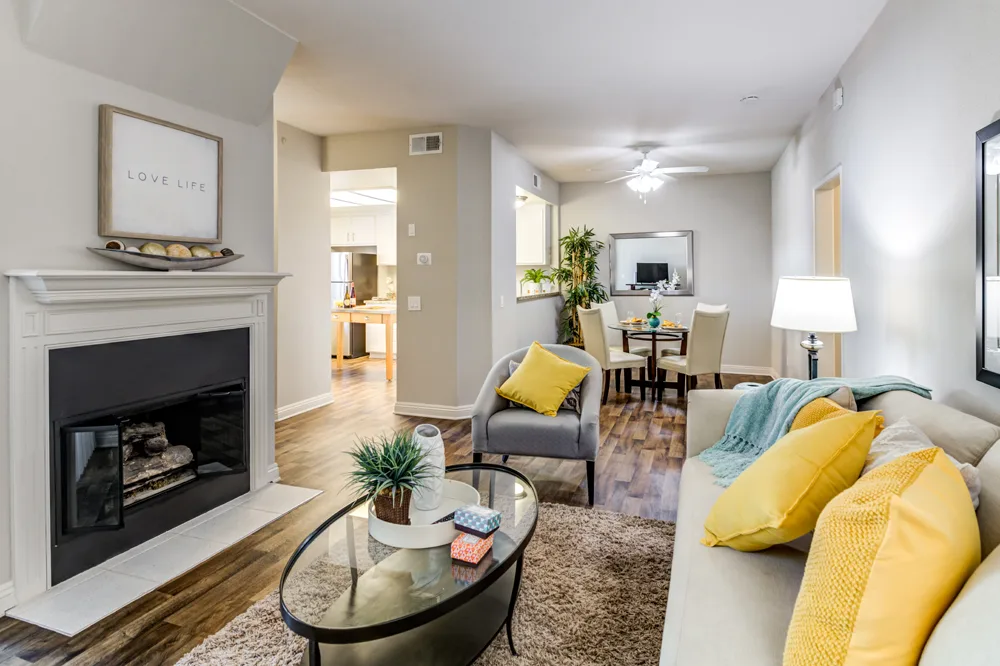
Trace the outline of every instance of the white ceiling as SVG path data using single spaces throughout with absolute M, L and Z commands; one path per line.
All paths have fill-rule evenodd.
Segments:
M 885 0 L 584 0 L 364 0 L 236 0 L 239 4 L 301 41 L 276 92 L 275 107 L 278 119 L 320 135 L 436 124 L 463 124 L 494 129 L 518 147 L 523 156 L 561 182 L 600 179 L 586 168 L 631 168 L 639 156 L 624 146 L 655 141 L 666 146 L 652 155 L 666 165 L 705 164 L 716 173 L 768 170 L 884 6 Z M 762 100 L 751 107 L 740 103 L 741 96 L 757 94 Z

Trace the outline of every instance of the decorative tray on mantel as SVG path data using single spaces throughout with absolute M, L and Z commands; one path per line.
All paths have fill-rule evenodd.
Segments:
M 155 270 L 168 271 L 188 271 L 199 270 L 223 265 L 242 258 L 243 254 L 233 254 L 228 256 L 195 258 L 181 258 L 139 253 L 122 250 L 91 247 L 87 249 L 99 255 L 134 266 Z
M 453 520 L 435 522 L 453 513 L 458 509 L 471 504 L 479 505 L 480 501 L 479 492 L 469 484 L 446 478 L 443 482 L 442 501 L 438 508 L 430 511 L 422 511 L 416 508 L 411 499 L 410 506 L 410 525 L 400 525 L 383 521 L 376 517 L 373 503 L 369 502 L 368 528 L 370 536 L 382 543 L 393 547 L 413 549 L 431 548 L 451 543 L 459 533 L 455 528 Z

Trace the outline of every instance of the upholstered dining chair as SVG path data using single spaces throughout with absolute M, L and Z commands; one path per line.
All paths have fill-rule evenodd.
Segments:
M 695 308 L 695 312 L 699 311 L 708 312 L 720 312 L 729 310 L 727 304 L 716 305 L 703 303 L 699 302 Z M 668 346 L 665 344 L 662 348 L 662 355 L 671 355 L 676 356 L 680 355 L 680 346 Z
M 612 301 L 608 301 L 603 303 L 591 303 L 591 309 L 598 309 L 601 313 L 605 328 L 605 335 L 608 336 L 609 349 L 620 352 L 624 351 L 622 345 L 614 343 L 615 337 L 609 337 L 619 332 L 608 328 L 612 325 L 617 324 L 621 321 L 617 312 L 616 304 Z M 635 344 L 630 343 L 628 353 L 640 356 L 647 357 L 651 355 L 651 346 L 637 341 Z
M 473 462 L 481 462 L 484 453 L 501 455 L 504 463 L 511 454 L 586 461 L 589 504 L 593 505 L 595 490 L 595 464 L 599 446 L 599 430 L 601 378 L 601 367 L 595 358 L 583 350 L 571 346 L 545 344 L 544 348 L 571 362 L 591 368 L 580 385 L 579 412 L 569 409 L 559 409 L 555 417 L 540 414 L 528 408 L 514 407 L 496 393 L 495 388 L 499 387 L 510 377 L 510 361 L 522 362 L 529 348 L 520 349 L 501 358 L 493 367 L 484 383 L 473 409 L 472 424 Z
M 721 362 L 725 336 L 729 317 L 729 309 L 712 312 L 698 309 L 694 313 L 685 356 L 662 356 L 657 361 L 657 367 L 662 370 L 674 371 L 678 374 L 679 396 L 684 395 L 684 389 L 694 388 L 698 374 L 715 374 L 715 388 L 722 389 L 721 372 Z
M 611 371 L 615 370 L 618 388 L 620 385 L 620 372 L 625 369 L 626 392 L 630 393 L 632 388 L 631 373 L 632 368 L 639 369 L 640 377 L 639 381 L 641 397 L 645 401 L 645 375 L 646 357 L 610 349 L 606 337 L 607 329 L 600 310 L 577 307 L 585 350 L 599 362 L 604 374 L 604 382 L 602 404 L 607 403 L 611 380 Z

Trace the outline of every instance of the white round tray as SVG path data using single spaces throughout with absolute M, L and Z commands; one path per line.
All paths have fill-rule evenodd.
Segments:
M 393 547 L 415 549 L 435 547 L 451 543 L 459 534 L 451 520 L 437 524 L 433 522 L 469 504 L 479 505 L 480 496 L 477 490 L 469 485 L 455 480 L 443 479 L 443 500 L 437 510 L 423 511 L 416 509 L 412 501 L 410 505 L 410 525 L 399 525 L 383 521 L 375 516 L 373 502 L 368 505 L 368 520 L 369 534 L 380 542 Z

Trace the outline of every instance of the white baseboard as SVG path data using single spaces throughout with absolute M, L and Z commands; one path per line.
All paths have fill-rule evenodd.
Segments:
M 413 403 L 396 402 L 394 408 L 394 413 L 398 415 L 411 416 L 452 420 L 458 420 L 471 418 L 474 405 L 453 406 Z
M 385 352 L 369 352 L 369 358 L 377 360 L 384 360 L 386 355 L 385 356 Z M 394 353 L 393 357 L 395 360 L 398 356 L 398 354 Z
M 736 374 L 759 375 L 775 378 L 776 374 L 773 368 L 755 366 L 733 365 L 722 365 L 722 373 L 727 374 Z
M 0 585 L 0 613 L 4 613 L 9 609 L 16 605 L 16 598 L 14 585 L 12 581 L 9 581 Z
M 330 404 L 334 402 L 334 398 L 332 392 L 328 392 L 292 404 L 277 408 L 275 411 L 275 421 L 281 421 L 292 417 Z
M 272 463 L 269 467 L 267 471 L 266 476 L 268 483 L 277 483 L 280 479 L 280 475 L 279 468 L 277 463 Z

